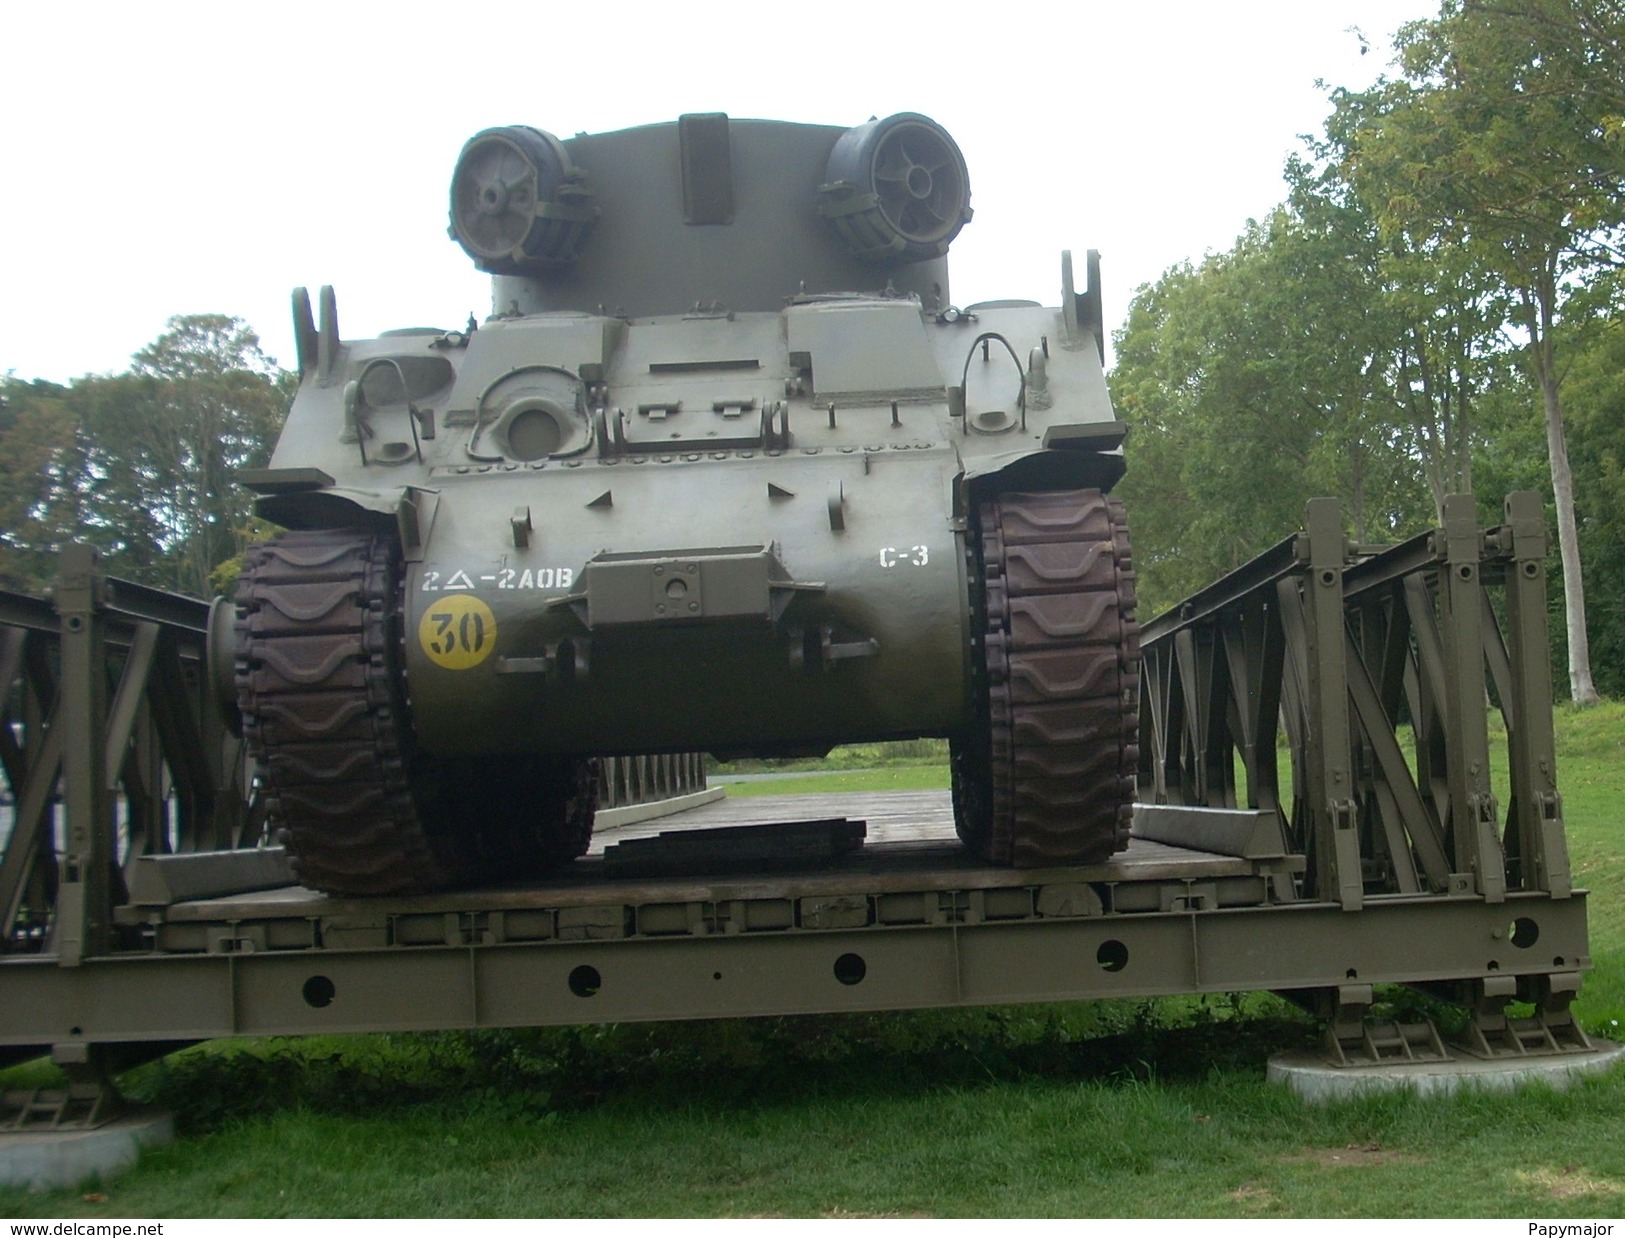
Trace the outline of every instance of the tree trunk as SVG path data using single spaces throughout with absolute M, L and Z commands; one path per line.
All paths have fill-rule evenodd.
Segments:
M 1581 705 L 1595 704 L 1599 699 L 1592 675 L 1572 479 L 1555 376 L 1548 369 L 1540 375 L 1548 448 L 1558 524 L 1558 538 L 1564 590 L 1570 687 L 1573 703 Z
M 1538 291 L 1538 310 L 1526 293 L 1524 301 L 1531 338 L 1530 356 L 1542 394 L 1545 426 L 1558 527 L 1559 551 L 1563 577 L 1571 700 L 1578 705 L 1596 704 L 1599 699 L 1592 675 L 1571 469 L 1567 452 L 1551 331 L 1554 284 L 1549 284 Z

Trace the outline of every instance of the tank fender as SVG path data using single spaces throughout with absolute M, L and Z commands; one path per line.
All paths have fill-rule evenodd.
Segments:
M 393 487 L 377 490 L 343 487 L 327 487 L 263 495 L 255 502 L 255 513 L 262 518 L 289 529 L 350 528 L 374 532 L 389 532 L 398 528 L 401 513 L 412 487 Z
M 967 456 L 964 460 L 963 481 L 969 492 L 980 500 L 997 493 L 1011 491 L 1093 488 L 1108 492 L 1125 473 L 1126 463 L 1120 447 L 1106 450 L 1098 444 L 1103 440 L 1085 440 L 1089 445 L 1034 452 L 1027 448 L 991 455 Z

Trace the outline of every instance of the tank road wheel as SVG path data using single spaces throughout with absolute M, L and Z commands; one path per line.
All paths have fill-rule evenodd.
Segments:
M 391 540 L 349 530 L 293 531 L 248 551 L 236 597 L 236 688 L 246 739 L 258 767 L 272 830 L 287 848 L 295 874 L 310 888 L 343 895 L 391 895 L 436 889 L 485 878 L 512 878 L 579 855 L 587 848 L 596 796 L 596 763 L 583 759 L 514 758 L 505 766 L 437 761 L 414 752 L 402 663 L 399 560 Z
M 1005 495 L 980 507 L 973 542 L 982 582 L 975 601 L 975 623 L 982 636 L 975 664 L 979 708 L 968 731 L 950 744 L 956 826 L 965 845 L 990 862 L 1021 867 L 1100 862 L 1128 844 L 1138 758 L 1138 634 L 1129 535 L 1121 504 L 1094 489 Z

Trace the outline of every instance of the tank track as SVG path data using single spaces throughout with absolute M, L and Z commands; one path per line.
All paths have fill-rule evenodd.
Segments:
M 274 835 L 287 847 L 294 873 L 309 888 L 345 895 L 395 895 L 448 887 L 487 877 L 511 879 L 584 853 L 590 838 L 597 783 L 596 763 L 582 759 L 512 758 L 505 763 L 434 760 L 414 752 L 402 665 L 400 569 L 391 540 L 346 529 L 287 532 L 247 551 L 236 595 L 236 685 L 246 740 L 264 785 L 266 809 Z M 516 819 L 514 804 L 530 810 Z
M 980 706 L 970 731 L 951 744 L 956 824 L 962 841 L 989 862 L 1022 867 L 1101 862 L 1128 844 L 1138 765 L 1139 654 L 1131 547 L 1121 502 L 1092 490 L 1007 494 L 980 506 L 972 541 L 982 581 L 974 609 L 981 642 L 973 673 Z

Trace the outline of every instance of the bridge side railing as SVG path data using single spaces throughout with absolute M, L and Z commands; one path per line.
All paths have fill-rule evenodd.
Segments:
M 251 799 L 242 745 L 207 699 L 208 603 L 104 576 L 94 549 L 76 544 L 64 549 L 52 600 L 0 592 L 0 764 L 12 794 L 12 823 L 0 856 L 0 952 L 44 950 L 69 965 L 107 950 L 115 906 L 125 901 L 128 878 L 142 855 L 216 850 L 254 845 L 263 829 L 263 816 Z
M 1442 527 L 1380 551 L 1353 546 L 1345 536 L 1336 500 L 1311 500 L 1304 530 L 1144 626 L 1140 798 L 1147 803 L 1274 810 L 1292 849 L 1307 859 L 1297 896 L 1357 909 L 1369 898 L 1439 893 L 1498 902 L 1521 890 L 1567 898 L 1571 880 L 1556 774 L 1546 604 L 1546 527 L 1539 495 L 1524 491 L 1507 497 L 1502 525 L 1480 529 L 1472 496 L 1448 497 Z M 1505 795 L 1497 795 L 1500 765 L 1492 761 L 1488 705 L 1498 710 L 1505 729 Z M 1284 777 L 1277 755 L 1283 748 L 1290 762 Z
M 675 753 L 610 757 L 602 760 L 600 768 L 599 809 L 627 807 L 678 798 L 706 789 L 707 783 L 703 753 Z
M 209 668 L 210 603 L 106 576 L 94 548 L 76 544 L 64 549 L 51 599 L 0 590 L 0 766 L 11 803 L 0 807 L 0 954 L 43 953 L 68 966 L 109 951 L 115 931 L 115 909 L 130 901 L 130 886 L 143 856 L 242 850 L 264 844 L 266 820 L 245 746 L 216 703 L 230 692 L 231 666 Z M 601 765 L 600 804 L 607 808 L 674 799 L 706 786 L 700 754 L 607 757 Z

